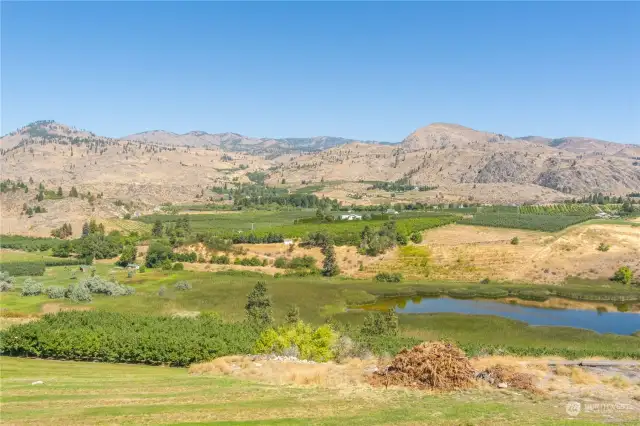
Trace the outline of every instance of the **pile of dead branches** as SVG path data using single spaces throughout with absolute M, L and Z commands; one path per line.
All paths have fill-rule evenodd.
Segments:
M 402 386 L 420 389 L 451 390 L 466 388 L 474 386 L 474 371 L 468 359 L 463 351 L 453 344 L 440 342 L 426 342 L 409 349 L 405 349 L 397 354 L 390 365 L 374 374 L 372 378 L 372 384 L 379 386 Z

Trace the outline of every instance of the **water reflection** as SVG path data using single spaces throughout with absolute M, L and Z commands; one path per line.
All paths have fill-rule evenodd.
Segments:
M 610 305 L 600 305 L 589 310 L 585 309 L 567 309 L 531 306 L 525 306 L 518 304 L 516 300 L 510 300 L 506 303 L 493 300 L 463 299 L 455 299 L 446 297 L 434 298 L 413 297 L 381 299 L 373 305 L 363 306 L 368 310 L 380 310 L 393 309 L 399 313 L 436 313 L 440 312 L 482 315 L 496 315 L 522 321 L 532 325 L 557 326 L 564 326 L 588 329 L 601 333 L 631 334 L 640 329 L 640 314 L 630 311 L 632 307 L 628 304 Z

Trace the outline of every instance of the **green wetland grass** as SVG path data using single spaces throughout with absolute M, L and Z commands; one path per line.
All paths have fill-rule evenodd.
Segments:
M 93 301 L 87 304 L 76 304 L 64 299 L 48 299 L 45 295 L 22 297 L 19 290 L 24 278 L 17 278 L 15 290 L 3 294 L 0 306 L 4 315 L 27 314 L 39 314 L 52 305 L 71 308 L 82 307 L 106 311 L 155 315 L 162 315 L 215 312 L 227 321 L 243 321 L 246 297 L 258 280 L 265 281 L 273 302 L 275 320 L 283 321 L 289 306 L 296 303 L 299 307 L 302 319 L 315 324 L 322 324 L 330 318 L 345 324 L 361 321 L 365 313 L 345 312 L 351 306 L 373 303 L 377 298 L 399 296 L 428 296 L 447 295 L 461 297 L 501 297 L 506 293 L 513 294 L 532 292 L 540 296 L 548 296 L 553 290 L 557 293 L 559 286 L 546 286 L 519 284 L 488 284 L 445 282 L 390 283 L 342 278 L 306 277 L 273 277 L 253 272 L 237 271 L 218 272 L 166 271 L 151 269 L 128 278 L 126 271 L 104 264 L 97 264 L 96 274 L 135 287 L 136 295 L 114 297 L 95 295 Z M 400 314 L 400 321 L 403 336 L 417 339 L 448 338 L 466 345 L 471 351 L 482 350 L 499 351 L 505 348 L 518 354 L 538 354 L 553 353 L 565 356 L 600 356 L 640 358 L 640 342 L 637 337 L 605 335 L 578 329 L 549 327 L 531 327 L 524 323 L 494 316 L 472 316 L 460 314 Z M 580 281 L 559 287 L 576 294 L 584 294 L 599 300 L 623 295 L 629 299 L 640 300 L 640 289 L 608 283 L 596 284 Z M 50 267 L 41 278 L 45 287 L 52 284 L 65 286 L 91 274 L 76 271 L 74 267 Z M 193 285 L 190 291 L 178 291 L 174 288 L 175 282 L 187 280 Z M 568 348 L 564 353 L 559 350 L 563 347 Z

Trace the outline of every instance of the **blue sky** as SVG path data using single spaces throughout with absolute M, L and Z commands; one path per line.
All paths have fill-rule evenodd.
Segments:
M 1 32 L 2 135 L 36 119 L 52 119 L 112 137 L 161 128 L 179 133 L 195 130 L 214 132 L 232 131 L 252 136 L 278 137 L 328 135 L 398 142 L 415 129 L 433 122 L 451 122 L 510 135 L 587 136 L 627 143 L 640 143 L 640 24 L 640 3 L 363 3 L 300 3 L 38 2 L 2 2 Z

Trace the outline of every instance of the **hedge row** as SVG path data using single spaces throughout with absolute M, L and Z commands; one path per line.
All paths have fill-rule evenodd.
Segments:
M 14 326 L 0 332 L 0 355 L 27 356 L 72 360 L 156 364 L 164 364 L 172 366 L 185 366 L 225 355 L 250 353 L 258 335 L 249 325 L 242 323 L 227 323 L 208 315 L 191 318 L 177 318 L 162 316 L 149 316 L 98 311 L 69 311 L 51 315 L 45 315 L 42 320 Z
M 45 262 L 33 262 L 23 261 L 21 262 L 14 262 L 0 263 L 0 271 L 8 272 L 12 276 L 42 276 L 45 271 Z

